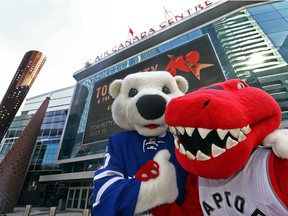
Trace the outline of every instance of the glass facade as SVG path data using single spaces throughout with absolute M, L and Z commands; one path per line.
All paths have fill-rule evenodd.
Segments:
M 85 146 L 87 153 L 81 154 L 75 154 L 83 145 L 83 139 L 88 117 L 90 104 L 95 82 L 111 75 L 122 71 L 132 66 L 175 48 L 208 34 L 219 59 L 221 65 L 226 79 L 241 78 L 251 85 L 262 88 L 272 95 L 277 101 L 281 107 L 282 111 L 282 118 L 283 122 L 288 121 L 288 95 L 287 91 L 288 87 L 288 69 L 287 65 L 288 49 L 288 12 L 287 14 L 288 1 L 281 1 L 283 2 L 269 3 L 240 10 L 228 16 L 220 18 L 212 23 L 197 29 L 192 30 L 170 40 L 162 43 L 152 49 L 148 50 L 119 63 L 98 72 L 82 80 L 78 81 L 77 88 L 85 90 L 84 99 L 82 94 L 75 94 L 73 100 L 70 113 L 68 118 L 77 116 L 78 123 L 73 125 L 74 137 L 69 133 L 70 129 L 68 123 L 64 134 L 63 141 L 58 160 L 81 157 L 93 154 L 97 157 L 103 157 L 105 149 L 106 140 L 95 140 L 95 142 Z M 73 145 L 67 145 L 64 140 L 72 141 Z
M 57 153 L 59 149 L 61 137 L 65 123 L 73 92 L 74 87 L 69 87 L 32 98 L 27 100 L 23 108 L 21 115 L 15 117 L 0 146 L 0 161 L 4 158 L 24 129 L 28 124 L 38 109 L 40 105 L 47 96 L 50 96 L 50 103 L 45 114 L 35 146 L 34 151 L 22 189 L 20 197 L 18 201 L 18 205 L 35 204 L 42 206 L 48 206 L 48 199 L 53 196 L 58 192 L 58 184 L 40 183 L 39 180 L 39 175 L 62 173 L 62 171 L 56 161 L 57 157 Z
M 46 113 L 43 122 L 41 126 L 40 133 L 37 139 L 37 142 L 34 154 L 32 158 L 29 169 L 30 171 L 35 170 L 45 170 L 58 169 L 58 164 L 56 167 L 55 163 L 58 149 L 59 149 L 59 145 L 65 122 L 67 114 L 67 110 L 60 110 L 56 111 L 51 111 Z

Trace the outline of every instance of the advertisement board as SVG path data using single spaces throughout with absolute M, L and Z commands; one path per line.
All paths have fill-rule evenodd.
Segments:
M 192 91 L 204 86 L 223 81 L 225 80 L 225 78 L 216 54 L 208 35 L 204 35 L 192 41 L 139 63 L 96 82 L 95 83 L 89 110 L 88 118 L 84 138 L 83 144 L 86 144 L 107 139 L 114 133 L 121 131 L 122 129 L 117 126 L 113 120 L 111 114 L 111 107 L 113 100 L 109 94 L 109 85 L 116 79 L 122 79 L 129 74 L 142 71 L 169 71 L 173 76 L 180 75 L 186 78 L 189 83 L 189 91 Z

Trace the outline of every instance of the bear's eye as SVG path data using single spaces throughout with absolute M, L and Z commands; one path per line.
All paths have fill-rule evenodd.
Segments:
M 170 94 L 170 91 L 168 87 L 166 86 L 165 85 L 162 89 L 162 92 L 166 94 Z
M 131 88 L 128 95 L 130 97 L 135 97 L 133 96 L 137 95 L 138 91 L 137 89 L 133 88 Z

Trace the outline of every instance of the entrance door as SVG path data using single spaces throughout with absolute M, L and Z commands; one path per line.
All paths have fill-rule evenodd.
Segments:
M 89 197 L 93 190 L 91 187 L 76 187 L 74 188 L 69 188 L 67 197 L 66 208 L 67 209 L 75 210 L 84 209 L 88 207 Z

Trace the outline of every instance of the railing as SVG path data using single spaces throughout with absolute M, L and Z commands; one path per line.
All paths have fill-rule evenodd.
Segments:
M 30 205 L 26 205 L 23 215 L 24 216 L 30 216 L 31 210 L 32 210 L 32 206 Z M 51 207 L 49 211 L 49 212 L 48 216 L 57 216 L 57 207 Z M 82 213 L 82 216 L 91 216 L 91 210 L 89 209 L 84 209 Z

